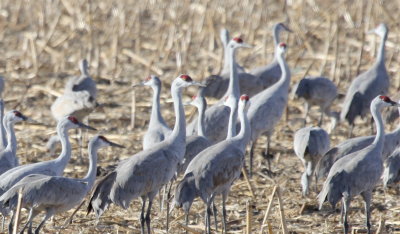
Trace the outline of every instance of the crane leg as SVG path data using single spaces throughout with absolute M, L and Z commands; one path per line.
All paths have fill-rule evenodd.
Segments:
M 324 113 L 321 109 L 321 114 L 319 119 L 318 126 L 321 127 L 323 120 Z
M 371 130 L 371 135 L 375 134 L 374 133 L 374 120 L 371 116 L 370 122 Z
M 215 229 L 216 233 L 218 231 L 218 227 L 217 214 L 217 209 L 215 204 L 215 200 L 212 201 L 213 212 L 214 220 Z
M 225 202 L 226 200 L 226 196 L 224 193 L 222 201 L 222 206 L 223 222 L 223 233 L 227 233 L 226 230 L 227 232 L 226 225 L 226 206 Z
M 310 108 L 310 107 L 307 102 L 305 102 L 304 107 L 306 111 L 304 117 L 303 116 L 304 120 L 303 127 L 305 127 L 307 123 L 307 119 Z
M 347 234 L 349 233 L 348 215 L 348 213 L 350 205 L 351 198 L 350 197 L 348 194 L 345 194 L 342 199 L 343 204 L 344 218 L 343 226 L 344 230 L 344 233 Z
M 38 227 L 36 228 L 35 233 L 35 234 L 39 234 L 40 229 L 42 228 L 44 224 L 49 218 L 53 216 L 55 212 L 54 209 L 48 209 L 44 217 Z
M 64 227 L 65 227 L 72 223 L 73 218 L 74 216 L 77 212 L 82 206 L 85 202 L 85 198 L 80 204 L 73 212 L 69 218 L 64 222 Z
M 145 218 L 144 214 L 145 210 L 146 198 L 146 196 L 142 196 L 141 198 L 142 202 L 141 212 L 140 216 L 141 228 L 141 234 L 144 234 L 144 230 Z
M 149 199 L 148 207 L 147 210 L 145 219 L 147 228 L 147 233 L 150 234 L 151 234 L 150 224 L 151 220 L 150 216 L 152 204 L 152 199 Z
M 253 161 L 254 151 L 257 143 L 257 139 L 255 139 L 255 140 L 251 142 L 250 154 L 249 161 L 249 176 L 251 179 L 252 175 L 253 165 Z
M 32 224 L 33 220 L 37 215 L 38 214 L 40 213 L 31 208 L 29 214 L 27 222 L 23 227 L 20 233 L 23 234 L 25 229 L 28 227 L 28 233 L 32 233 Z
M 350 126 L 348 137 L 348 138 L 352 138 L 352 134 L 354 126 L 354 123 L 351 123 Z
M 211 201 L 209 201 L 208 203 L 207 201 L 206 208 L 206 232 L 207 234 L 211 234 L 210 220 L 211 210 L 210 205 L 211 207 Z
M 185 222 L 186 228 L 188 226 L 189 222 L 189 212 L 186 212 L 185 215 Z M 186 229 L 185 228 L 185 233 L 188 234 L 188 230 Z
M 11 211 L 12 213 L 8 226 L 8 230 L 9 234 L 13 233 L 13 226 L 14 222 L 15 212 Z
M 370 215 L 370 205 L 372 196 L 372 192 L 370 191 L 366 191 L 362 193 L 361 194 L 362 198 L 363 196 L 365 208 L 366 222 L 367 230 L 368 234 L 372 233 L 371 232 Z
M 169 231 L 169 217 L 170 205 L 169 200 L 170 202 L 171 192 L 173 181 L 171 181 L 173 180 L 169 181 L 169 184 L 168 189 L 166 202 L 167 208 L 167 216 L 166 229 L 166 233 L 170 232 Z
M 5 215 L 2 215 L 2 228 L 1 229 L 3 233 L 4 230 L 4 226 L 6 219 Z

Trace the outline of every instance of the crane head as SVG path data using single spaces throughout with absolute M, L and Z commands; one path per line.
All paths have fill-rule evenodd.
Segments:
M 292 32 L 293 31 L 289 28 L 283 23 L 277 23 L 275 26 L 278 31 L 280 31 L 284 30 L 288 32 Z
M 277 48 L 278 54 L 284 54 L 286 51 L 287 45 L 284 43 L 282 42 L 278 44 Z
M 157 87 L 161 86 L 161 82 L 159 78 L 157 76 L 153 75 L 150 75 L 144 79 L 144 81 L 137 84 L 132 85 L 132 87 L 151 86 L 159 86 Z
M 248 104 L 250 100 L 250 97 L 248 95 L 244 94 L 240 96 L 239 105 L 239 110 L 241 106 L 242 108 L 246 109 L 248 106 Z
M 400 106 L 400 103 L 395 102 L 391 100 L 388 96 L 381 95 L 376 98 L 374 98 L 381 101 L 379 102 L 386 105 L 383 106 Z M 372 106 L 372 103 L 371 104 Z
M 66 117 L 66 121 L 64 121 L 65 119 L 61 119 L 59 123 L 66 123 L 66 126 L 68 129 L 73 128 L 85 128 L 91 130 L 98 130 L 90 126 L 84 124 L 79 121 L 76 117 L 72 116 L 68 116 Z
M 252 48 L 252 46 L 243 42 L 242 38 L 238 37 L 234 37 L 234 39 L 233 37 L 229 44 L 230 48 L 234 49 L 239 48 Z
M 382 38 L 386 39 L 387 33 L 388 33 L 388 29 L 386 25 L 387 24 L 382 23 L 380 24 L 376 27 L 377 28 L 371 30 L 366 33 L 370 34 L 374 33 L 376 34 Z
M 199 86 L 203 87 L 206 86 L 202 84 L 193 80 L 190 76 L 186 74 L 181 74 L 183 75 L 178 76 L 174 81 L 172 85 L 173 86 L 181 87 L 181 88 L 185 87 L 194 86 Z
M 8 112 L 5 116 L 6 120 L 13 123 L 21 122 L 19 121 L 25 121 L 29 119 L 20 112 L 15 110 L 12 110 Z

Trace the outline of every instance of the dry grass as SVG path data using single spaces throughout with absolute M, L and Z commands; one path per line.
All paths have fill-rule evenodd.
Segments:
M 136 92 L 137 107 L 135 128 L 130 128 L 131 83 L 139 81 L 150 73 L 159 75 L 165 83 L 162 98 L 164 115 L 172 125 L 174 117 L 171 105 L 165 103 L 170 97 L 167 91 L 172 80 L 178 73 L 187 73 L 198 80 L 220 71 L 222 55 L 219 33 L 220 28 L 227 27 L 233 36 L 242 35 L 247 43 L 254 45 L 252 49 L 239 51 L 238 60 L 248 69 L 268 63 L 273 55 L 271 30 L 273 23 L 285 21 L 295 32 L 282 38 L 289 46 L 287 58 L 292 71 L 292 83 L 306 74 L 327 76 L 335 81 L 341 93 L 345 93 L 351 79 L 358 73 L 368 68 L 374 60 L 377 38 L 363 34 L 381 22 L 387 22 L 390 32 L 386 47 L 386 64 L 392 80 L 391 94 L 395 94 L 400 85 L 398 48 L 400 32 L 397 16 L 400 6 L 399 1 L 357 0 L 324 1 L 308 0 L 267 1 L 262 0 L 208 1 L 133 1 L 29 0 L 1 0 L 0 8 L 0 71 L 6 78 L 5 100 L 7 109 L 16 108 L 32 118 L 48 123 L 50 127 L 20 125 L 16 127 L 19 144 L 18 156 L 23 164 L 51 159 L 44 151 L 43 145 L 55 128 L 49 109 L 56 96 L 61 92 L 67 76 L 77 74 L 77 61 L 85 56 L 90 62 L 90 72 L 98 84 L 100 102 L 107 105 L 90 116 L 90 123 L 111 139 L 127 146 L 124 150 L 104 150 L 100 154 L 101 166 L 112 164 L 141 150 L 141 139 L 149 117 L 150 106 L 149 102 L 150 90 L 144 89 Z M 329 211 L 328 206 L 321 211 L 316 210 L 315 192 L 308 198 L 302 198 L 299 181 L 302 168 L 300 161 L 292 153 L 292 133 L 300 127 L 301 101 L 289 101 L 289 120 L 280 122 L 273 137 L 273 152 L 278 156 L 272 165 L 280 188 L 288 231 L 298 233 L 332 233 L 341 231 L 338 212 Z M 251 180 L 256 197 L 251 196 L 246 181 L 240 180 L 234 184 L 227 206 L 230 233 L 244 233 L 246 229 L 246 207 L 252 211 L 251 231 L 258 232 L 266 210 L 274 184 L 263 176 L 264 163 L 258 155 L 256 161 L 258 172 Z M 96 227 L 94 215 L 86 216 L 83 211 L 79 212 L 73 224 L 63 229 L 55 228 L 50 222 L 44 227 L 44 232 L 98 233 L 139 232 L 139 201 L 135 200 L 128 211 L 114 206 L 106 212 Z M 373 229 L 377 230 L 380 219 L 384 221 L 384 232 L 391 233 L 400 232 L 400 206 L 397 189 L 385 192 L 380 185 L 374 193 L 372 217 Z M 358 197 L 352 204 L 350 220 L 353 229 L 364 229 L 363 205 Z M 282 232 L 278 203 L 274 200 L 264 231 Z M 165 215 L 156 204 L 152 212 L 154 233 L 164 233 Z M 77 177 L 84 175 L 87 169 L 86 165 L 76 165 L 76 156 L 78 151 L 74 148 L 74 155 L 65 175 Z M 196 202 L 192 208 L 194 229 L 202 229 L 204 208 L 202 202 Z M 182 232 L 183 213 L 175 209 L 172 213 L 171 233 Z M 342 124 L 332 138 L 333 145 L 345 139 L 348 125 Z M 360 120 L 355 130 L 357 135 L 366 135 L 370 132 L 366 122 Z M 60 226 L 70 213 L 55 216 L 56 226 Z M 318 114 L 313 108 L 310 120 L 316 125 Z M 308 204 L 303 214 L 299 213 L 304 202 Z M 185 93 L 192 96 L 197 90 L 191 89 Z M 260 143 L 258 153 L 265 147 Z

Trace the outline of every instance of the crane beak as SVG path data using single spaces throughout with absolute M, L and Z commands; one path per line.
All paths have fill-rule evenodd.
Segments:
M 133 84 L 132 87 L 139 87 L 144 86 L 144 83 L 146 82 L 142 82 L 138 84 Z
M 196 86 L 205 87 L 206 87 L 206 85 L 199 82 L 194 81 L 193 80 L 191 84 Z
M 285 25 L 283 25 L 283 27 L 287 32 L 292 33 L 293 32 L 290 28 Z
M 367 31 L 367 34 L 372 34 L 376 33 L 376 30 L 374 29 Z
M 254 46 L 250 46 L 252 45 L 246 43 L 242 43 L 241 46 L 241 47 L 246 48 L 251 48 Z
M 124 146 L 110 141 L 107 142 L 111 145 L 109 146 L 121 148 L 126 148 Z
M 97 129 L 90 126 L 84 124 L 80 122 L 78 122 L 77 126 L 78 124 L 79 128 L 85 128 L 91 130 L 97 131 Z

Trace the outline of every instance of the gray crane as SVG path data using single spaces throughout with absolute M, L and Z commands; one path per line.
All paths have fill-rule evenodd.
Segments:
M 168 126 L 164 120 L 161 114 L 160 109 L 160 103 L 161 81 L 157 76 L 151 75 L 145 79 L 145 81 L 132 87 L 149 86 L 153 89 L 152 107 L 150 119 L 148 129 L 143 138 L 143 149 L 145 150 L 152 147 L 155 144 L 162 141 L 170 135 L 172 131 Z
M 8 112 L 7 113 L 4 117 L 3 122 L 6 128 L 7 137 L 8 141 L 6 148 L 4 150 L 0 151 L 0 175 L 1 175 L 10 169 L 15 167 L 19 165 L 18 159 L 16 156 L 17 146 L 17 142 L 14 129 L 14 124 L 19 122 L 22 121 L 26 121 L 27 117 L 22 114 L 21 112 L 14 110 Z
M 185 213 L 185 217 L 186 225 L 188 225 L 189 219 L 189 211 L 195 197 L 199 196 L 199 194 L 196 190 L 196 188 L 194 185 L 195 182 L 192 174 L 186 175 L 185 176 L 177 186 L 176 185 L 174 200 L 175 206 L 183 208 Z M 230 113 L 228 126 L 228 132 L 226 140 L 232 139 L 233 132 L 236 132 L 236 126 L 235 124 L 237 120 L 237 116 L 232 113 L 237 113 L 238 104 L 235 97 L 232 95 L 226 97 L 224 101 L 224 105 L 230 108 Z M 214 218 L 215 222 L 215 230 L 217 230 L 217 216 L 216 218 L 217 211 L 214 200 L 213 202 L 212 200 Z
M 282 74 L 280 80 L 270 87 L 250 99 L 252 104 L 250 107 L 247 114 L 250 121 L 251 129 L 251 138 L 250 161 L 250 177 L 252 174 L 253 160 L 254 150 L 259 136 L 265 133 L 267 136 L 267 145 L 265 155 L 268 156 L 270 152 L 270 138 L 276 125 L 280 119 L 287 104 L 290 81 L 291 76 L 290 71 L 284 57 L 286 49 L 286 43 L 280 43 L 276 49 L 276 59 L 281 67 Z
M 354 126 L 354 121 L 357 116 L 363 117 L 368 114 L 368 109 L 372 99 L 379 95 L 388 93 L 389 83 L 389 77 L 385 65 L 385 43 L 387 38 L 388 30 L 385 24 L 382 23 L 376 28 L 370 31 L 369 33 L 375 33 L 382 38 L 375 63 L 366 71 L 355 78 L 347 91 L 340 115 L 342 121 L 346 120 L 350 124 L 349 137 L 351 137 Z
M 276 58 L 276 53 L 277 53 L 276 49 L 280 42 L 280 33 L 283 31 L 292 32 L 289 28 L 282 23 L 278 23 L 274 25 L 273 30 L 273 35 L 275 54 L 273 61 L 269 64 L 264 66 L 258 67 L 250 71 L 250 75 L 251 74 L 255 76 L 260 80 L 262 81 L 263 87 L 265 89 L 271 86 L 278 81 L 281 77 L 281 69 L 278 62 Z
M 220 75 L 213 75 L 206 78 L 205 82 L 207 86 L 204 92 L 206 97 L 213 97 L 217 99 L 220 99 L 225 96 L 226 93 L 229 89 L 230 77 L 233 75 L 237 76 L 238 81 L 241 91 L 250 95 L 253 95 L 263 90 L 263 85 L 261 81 L 256 77 L 249 73 L 246 73 L 237 63 L 235 58 L 236 56 L 235 48 L 233 48 L 232 40 L 236 40 L 238 43 L 242 43 L 242 39 L 235 37 L 225 46 L 224 57 L 224 67 Z M 221 32 L 221 38 L 223 38 L 225 33 Z M 227 37 L 229 38 L 229 34 Z M 231 73 L 234 72 L 234 74 Z
M 212 144 L 205 135 L 204 130 L 204 115 L 207 105 L 206 100 L 204 96 L 204 88 L 200 88 L 197 96 L 194 96 L 192 101 L 188 104 L 195 106 L 198 111 L 198 127 L 197 125 L 198 134 L 186 137 L 186 150 L 183 162 L 178 166 L 177 175 L 184 173 L 191 160 L 199 153 L 210 146 Z
M 220 101 L 208 108 L 205 113 L 205 119 L 204 123 L 205 129 L 205 135 L 211 142 L 216 143 L 225 139 L 227 135 L 227 131 L 228 125 L 220 123 L 227 123 L 229 118 L 230 112 L 229 107 L 223 105 L 223 100 Z M 235 51 L 239 48 L 247 48 L 251 47 L 248 44 L 244 43 L 242 39 L 236 37 L 231 40 L 228 45 L 228 50 L 230 55 L 231 63 L 231 69 L 228 89 L 225 95 L 225 97 L 230 95 L 234 97 L 238 100 L 240 96 L 240 92 L 241 88 L 239 85 L 239 80 L 238 75 L 236 71 L 234 60 Z M 194 135 L 197 131 L 197 118 L 194 118 L 188 126 L 186 130 L 187 135 Z M 204 92 L 206 93 L 206 89 Z M 235 133 L 232 135 L 236 135 Z
M 142 207 L 140 216 L 141 232 L 144 233 L 146 224 L 148 233 L 150 233 L 150 215 L 153 199 L 161 187 L 169 182 L 173 177 L 177 169 L 178 163 L 182 161 L 185 154 L 185 116 L 181 98 L 183 88 L 195 85 L 200 86 L 204 85 L 194 81 L 187 75 L 179 75 L 173 82 L 171 86 L 171 94 L 174 101 L 174 108 L 176 116 L 175 126 L 171 134 L 163 141 L 154 145 L 150 149 L 142 151 L 119 163 L 115 170 L 106 176 L 95 186 L 94 191 L 91 197 L 88 212 L 94 210 L 97 218 L 99 218 L 111 202 L 126 209 L 128 208 L 131 200 L 140 197 L 142 201 Z M 146 200 L 149 199 L 146 215 L 145 214 Z
M 337 88 L 335 84 L 329 79 L 324 77 L 305 77 L 296 84 L 293 89 L 293 96 L 296 98 L 301 98 L 305 99 L 305 108 L 304 125 L 306 125 L 306 120 L 311 106 L 315 105 L 319 106 L 321 115 L 319 119 L 318 126 L 322 126 L 324 112 L 328 116 L 330 116 L 332 121 L 331 130 L 335 128 L 336 124 L 340 119 L 339 113 L 330 111 L 330 107 L 337 96 Z
M 372 143 L 375 137 L 373 134 L 369 136 L 364 136 L 353 138 L 348 139 L 331 148 L 320 160 L 317 165 L 316 170 L 315 169 L 317 178 L 326 177 L 333 164 L 339 159 L 349 154 L 360 150 L 366 147 Z M 391 155 L 396 148 L 400 146 L 400 123 L 397 128 L 393 131 L 389 133 L 385 134 L 384 147 L 382 153 L 383 158 L 385 159 Z
M 389 185 L 393 183 L 398 183 L 400 180 L 400 148 L 397 148 L 385 161 L 384 166 L 384 170 L 382 178 L 383 178 L 383 183 L 385 188 Z
M 88 63 L 86 59 L 84 59 L 79 62 L 79 66 L 81 74 L 80 76 L 73 77 L 67 81 L 63 95 L 57 98 L 56 101 L 52 104 L 51 109 L 53 117 L 58 121 L 61 118 L 66 116 L 73 115 L 80 121 L 92 111 L 97 105 L 96 99 L 97 95 L 97 90 L 95 81 L 89 76 L 88 71 Z
M 383 107 L 390 106 L 400 106 L 399 104 L 391 100 L 386 96 L 378 96 L 372 100 L 370 107 L 372 115 L 376 125 L 377 133 L 372 144 L 363 149 L 347 155 L 335 162 L 329 172 L 328 177 L 324 183 L 322 191 L 318 194 L 319 208 L 321 209 L 324 202 L 327 201 L 334 207 L 339 200 L 342 200 L 342 218 L 344 217 L 343 225 L 344 231 L 347 234 L 349 230 L 348 219 L 348 213 L 351 199 L 360 194 L 364 200 L 365 204 L 366 224 L 368 233 L 371 233 L 370 228 L 370 207 L 372 196 L 372 191 L 380 180 L 383 169 L 382 151 L 384 144 L 384 129 L 382 117 L 380 112 Z
M 22 165 L 13 168 L 7 171 L 1 175 L 0 182 L 0 196 L 4 193 L 20 180 L 26 176 L 32 174 L 40 174 L 52 176 L 61 176 L 71 156 L 71 146 L 68 137 L 68 130 L 72 128 L 85 128 L 95 130 L 95 129 L 80 122 L 76 118 L 72 116 L 68 116 L 61 119 L 58 123 L 57 128 L 57 132 L 59 137 L 61 141 L 62 149 L 61 153 L 56 159 L 47 161 L 30 164 Z M 0 205 L 0 212 L 4 215 L 8 215 L 8 210 Z
M 238 135 L 231 138 L 227 139 L 208 148 L 199 153 L 190 163 L 185 173 L 184 179 L 178 185 L 175 194 L 175 205 L 178 207 L 184 207 L 186 214 L 186 222 L 188 219 L 188 210 L 193 199 L 198 195 L 206 205 L 206 226 L 206 233 L 211 233 L 210 224 L 211 205 L 216 195 L 222 194 L 223 218 L 223 229 L 226 234 L 226 212 L 225 203 L 231 187 L 234 181 L 239 178 L 244 161 L 246 146 L 250 138 L 250 125 L 246 114 L 247 110 L 246 105 L 249 101 L 249 96 L 243 95 L 239 99 L 238 113 L 241 125 L 241 129 Z
M 40 174 L 32 174 L 23 178 L 0 197 L 0 203 L 6 206 L 10 209 L 14 209 L 17 206 L 19 189 L 22 191 L 22 207 L 30 210 L 29 214 L 28 221 L 21 231 L 22 234 L 28 225 L 29 227 L 28 233 L 32 233 L 32 223 L 34 218 L 43 211 L 45 212 L 45 216 L 35 231 L 35 233 L 38 233 L 46 221 L 54 215 L 60 213 L 68 211 L 80 203 L 92 187 L 96 177 L 97 151 L 101 148 L 109 146 L 113 146 L 122 148 L 124 147 L 108 140 L 103 136 L 96 135 L 92 138 L 88 144 L 89 166 L 87 174 L 84 178 L 71 178 L 59 176 L 52 176 Z
M 305 169 L 301 179 L 302 190 L 303 196 L 309 195 L 309 187 L 314 173 L 315 167 L 320 158 L 329 150 L 330 142 L 329 136 L 327 132 L 323 129 L 319 127 L 305 127 L 296 131 L 294 138 L 294 151 L 297 156 L 302 162 Z M 317 185 L 317 179 L 315 183 Z

